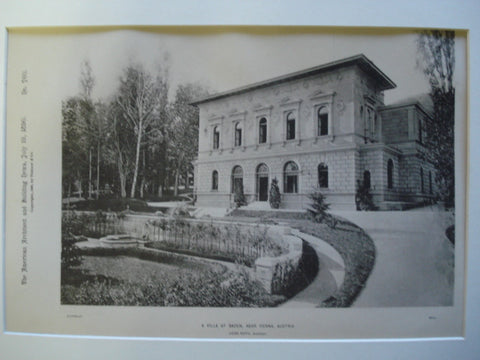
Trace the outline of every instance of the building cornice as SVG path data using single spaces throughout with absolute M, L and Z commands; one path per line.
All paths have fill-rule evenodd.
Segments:
M 361 54 L 331 62 L 318 66 L 295 72 L 285 75 L 258 82 L 245 86 L 222 92 L 205 97 L 192 102 L 191 105 L 199 105 L 203 103 L 209 102 L 223 98 L 248 92 L 257 89 L 259 89 L 307 77 L 350 66 L 356 65 L 377 81 L 379 85 L 379 91 L 381 91 L 395 88 L 396 84 L 386 75 L 370 60 L 364 55 L 364 54 Z

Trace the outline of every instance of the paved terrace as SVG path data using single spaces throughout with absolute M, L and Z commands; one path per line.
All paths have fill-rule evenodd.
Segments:
M 353 305 L 355 307 L 427 306 L 445 306 L 452 305 L 453 291 L 453 274 L 454 248 L 445 235 L 445 229 L 454 222 L 452 213 L 441 211 L 417 211 L 402 212 L 354 212 L 336 211 L 332 213 L 347 219 L 363 228 L 373 240 L 377 250 L 375 266 L 364 289 Z

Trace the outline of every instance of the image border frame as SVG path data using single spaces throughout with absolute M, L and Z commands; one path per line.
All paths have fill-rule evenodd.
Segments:
M 165 2 L 163 6 L 151 1 L 130 2 L 122 1 L 113 4 L 107 1 L 97 2 L 89 0 L 76 3 L 53 1 L 43 1 L 39 4 L 29 3 L 28 10 L 24 3 L 7 0 L 0 5 L 0 21 L 3 43 L 0 50 L 0 62 L 3 86 L 0 92 L 3 125 L 0 145 L 5 155 L 5 92 L 7 33 L 9 27 L 17 26 L 146 25 L 154 24 L 171 25 L 236 25 L 304 25 L 410 27 L 442 27 L 469 30 L 467 45 L 469 68 L 467 87 L 471 101 L 468 106 L 469 119 L 475 119 L 479 117 L 478 91 L 470 85 L 479 80 L 479 48 L 474 44 L 480 44 L 479 5 L 473 0 L 465 1 L 461 10 L 452 3 L 439 3 L 425 0 L 400 4 L 390 0 L 371 6 L 368 12 L 376 16 L 357 20 L 358 4 L 350 1 L 339 2 L 329 8 L 324 18 L 330 22 L 322 25 L 313 16 L 314 11 L 305 12 L 305 7 L 320 8 L 323 2 L 303 1 L 278 6 L 274 1 L 264 1 L 261 5 L 250 1 L 235 5 L 215 0 L 204 1 L 202 7 L 215 10 L 198 12 L 200 4 L 184 0 L 176 1 L 174 6 Z M 348 340 L 251 340 L 119 338 L 107 337 L 18 334 L 5 333 L 4 282 L 5 219 L 2 215 L 2 246 L 0 251 L 2 274 L 1 307 L 0 320 L 3 326 L 0 338 L 0 348 L 7 358 L 30 358 L 47 359 L 57 355 L 73 358 L 84 358 L 87 354 L 95 359 L 110 354 L 117 354 L 119 358 L 131 358 L 141 353 L 143 358 L 157 358 L 159 349 L 165 358 L 190 358 L 193 351 L 199 359 L 221 357 L 227 353 L 232 358 L 273 357 L 284 359 L 293 357 L 314 358 L 321 352 L 325 357 L 348 358 L 355 352 L 357 358 L 383 358 L 395 352 L 400 358 L 428 358 L 449 359 L 453 354 L 457 358 L 469 358 L 480 351 L 480 345 L 474 343 L 480 336 L 480 330 L 474 321 L 479 319 L 480 298 L 479 293 L 479 280 L 468 275 L 480 271 L 480 266 L 472 260 L 480 256 L 479 246 L 472 235 L 480 233 L 480 226 L 471 221 L 480 210 L 475 201 L 478 197 L 478 191 L 471 187 L 467 189 L 467 251 L 466 262 L 466 322 L 464 338 L 430 339 Z M 471 165 L 479 162 L 478 138 L 480 123 L 469 120 L 467 162 Z M 467 184 L 480 183 L 480 171 L 473 166 L 467 167 Z M 3 155 L 0 175 L 2 188 L 0 199 L 5 215 L 5 158 Z M 167 10 L 155 19 L 151 11 L 145 11 L 146 6 L 159 10 Z M 337 18 L 327 15 L 337 11 Z M 219 23 L 220 15 L 225 15 Z M 92 12 L 99 15 L 91 17 Z M 109 12 L 109 8 L 118 10 Z

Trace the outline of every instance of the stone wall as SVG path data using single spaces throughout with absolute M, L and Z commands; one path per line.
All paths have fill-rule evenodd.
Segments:
M 273 294 L 284 294 L 294 283 L 297 279 L 298 273 L 300 270 L 301 259 L 303 254 L 302 250 L 303 244 L 301 239 L 295 236 L 286 234 L 282 237 L 289 247 L 288 253 L 277 257 L 263 257 L 256 260 L 255 265 L 255 274 L 256 278 L 263 286 L 268 293 Z

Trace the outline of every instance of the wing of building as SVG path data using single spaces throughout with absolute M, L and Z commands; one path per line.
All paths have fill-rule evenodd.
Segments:
M 397 104 L 384 106 L 384 91 L 395 88 L 395 83 L 364 55 L 358 55 L 200 99 L 191 104 L 199 107 L 199 145 L 198 158 L 195 163 L 195 190 L 199 206 L 233 207 L 235 189 L 242 186 L 247 202 L 268 201 L 269 191 L 272 179 L 277 178 L 282 196 L 281 208 L 306 208 L 309 203 L 307 195 L 319 187 L 333 209 L 356 209 L 356 189 L 360 183 L 370 189 L 375 204 L 381 208 L 403 207 L 432 199 L 435 193 L 434 168 L 428 160 L 428 150 L 424 144 L 425 135 L 422 124 L 431 117 L 430 112 L 418 99 L 410 99 Z

